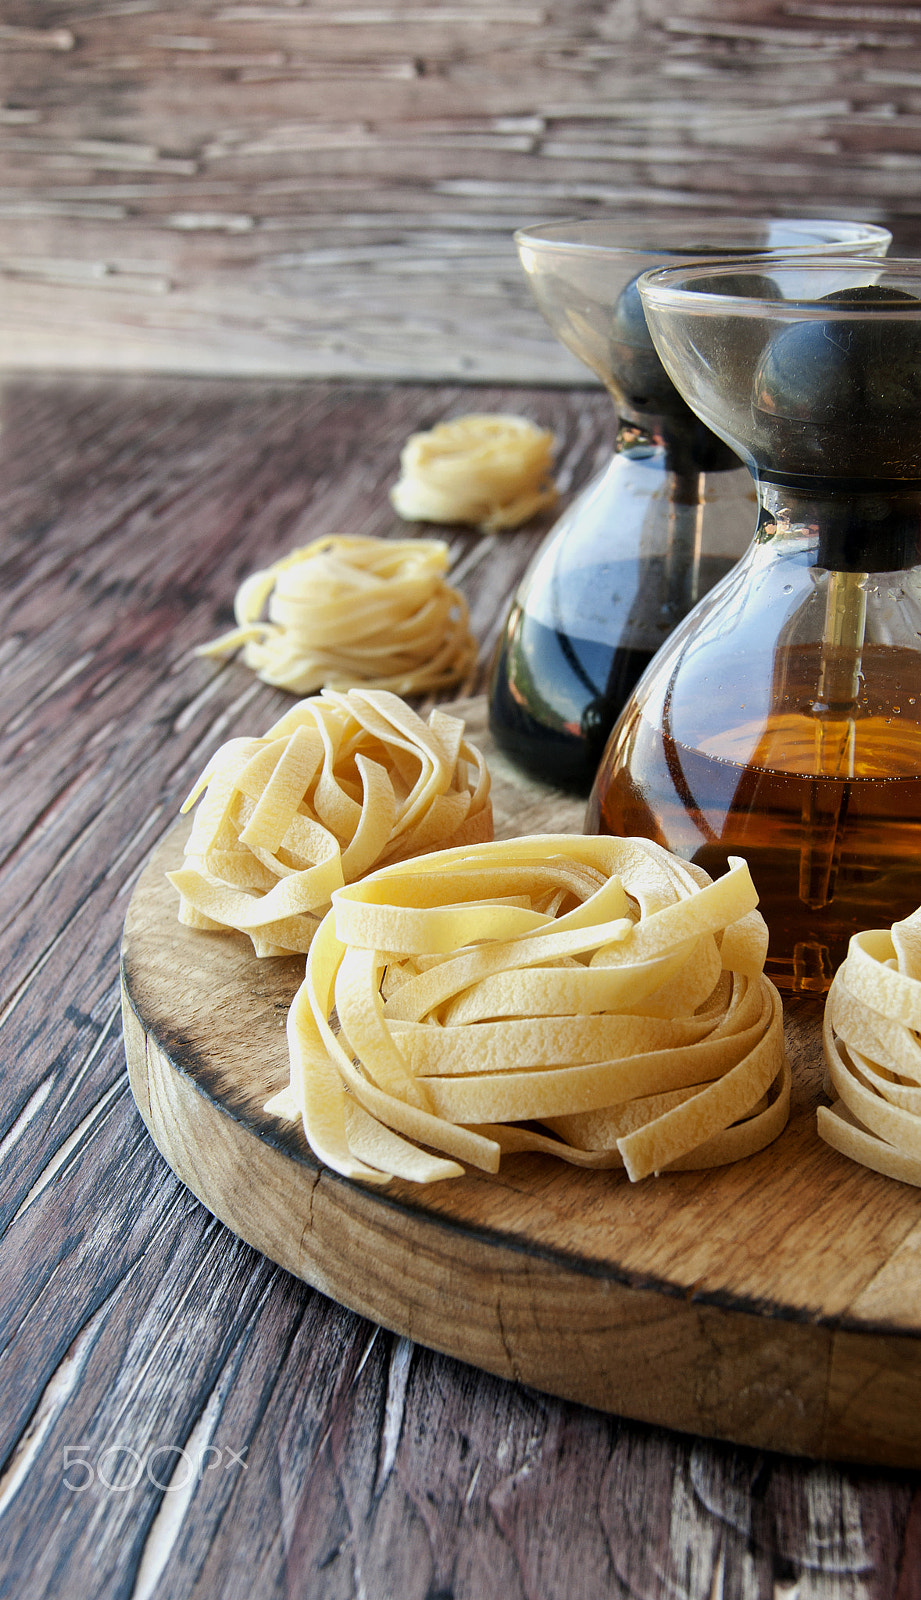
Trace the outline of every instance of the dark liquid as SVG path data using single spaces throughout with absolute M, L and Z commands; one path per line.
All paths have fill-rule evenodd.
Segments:
M 855 931 L 889 926 L 921 906 L 921 742 L 921 728 L 896 716 L 860 719 L 853 777 L 807 776 L 749 762 L 744 765 L 683 746 L 649 724 L 637 710 L 626 720 L 589 808 L 586 831 L 652 837 L 682 857 L 698 862 L 714 877 L 724 872 L 730 853 L 747 859 L 770 935 L 766 972 L 787 992 L 823 992 L 846 955 L 849 939 Z M 816 722 L 807 716 L 789 713 L 769 717 L 758 745 L 759 752 L 796 767 L 815 759 Z
M 490 730 L 497 745 L 521 768 L 551 783 L 587 796 L 613 724 L 655 653 L 697 598 L 702 596 L 734 565 L 730 559 L 708 558 L 700 562 L 689 594 L 687 573 L 678 595 L 670 588 L 663 560 L 610 562 L 598 569 L 598 582 L 605 590 L 608 643 L 586 639 L 573 632 L 546 626 L 517 604 L 512 608 L 493 664 L 490 691 Z

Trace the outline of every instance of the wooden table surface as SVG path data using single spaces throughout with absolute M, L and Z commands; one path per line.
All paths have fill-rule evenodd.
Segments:
M 0 533 L 5 621 L 0 640 L 3 721 L 0 1173 L 0 1595 L 124 1599 L 300 1596 L 315 1600 L 594 1600 L 598 1597 L 915 1600 L 921 1593 L 921 1482 L 913 1475 L 785 1458 L 687 1437 L 592 1412 L 484 1375 L 375 1328 L 267 1262 L 216 1222 L 182 1187 L 149 1141 L 128 1090 L 118 1010 L 118 946 L 132 885 L 208 754 L 231 733 L 262 731 L 286 700 L 235 662 L 216 667 L 191 652 L 228 622 L 233 593 L 244 573 L 326 532 L 401 533 L 385 496 L 406 434 L 462 410 L 513 408 L 557 429 L 562 489 L 576 490 L 610 452 L 612 415 L 600 391 L 51 377 L 9 378 L 2 387 Z M 456 581 L 466 592 L 482 650 L 479 670 L 458 692 L 478 692 L 510 591 L 547 523 L 490 539 L 449 531 Z

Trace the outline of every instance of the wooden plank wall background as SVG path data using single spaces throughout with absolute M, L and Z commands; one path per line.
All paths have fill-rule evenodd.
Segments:
M 599 213 L 836 215 L 887 222 L 901 252 L 921 254 L 921 5 L 896 0 L 367 0 L 3 0 L 0 4 L 0 356 L 8 366 L 584 383 L 588 374 L 554 341 L 530 301 L 510 238 L 515 226 L 548 218 Z

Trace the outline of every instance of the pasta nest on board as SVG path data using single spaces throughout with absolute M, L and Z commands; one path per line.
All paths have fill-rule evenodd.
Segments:
M 781 997 L 762 973 L 768 938 L 747 865 L 736 858 L 718 881 L 645 839 L 545 835 L 449 850 L 385 868 L 333 894 L 288 1016 L 290 1083 L 265 1109 L 285 1118 L 301 1118 L 308 1142 L 319 1159 L 348 1177 L 375 1184 L 397 1177 L 422 1182 L 462 1175 L 462 1162 L 494 1173 L 504 1152 L 539 1151 L 590 1167 L 623 1166 L 633 1181 L 653 1172 L 728 1163 L 761 1148 L 779 1134 L 789 1114 L 790 1075 L 784 1049 Z
M 356 688 L 345 695 L 329 690 L 295 705 L 260 738 L 231 739 L 213 755 L 182 808 L 185 812 L 199 801 L 182 868 L 167 875 L 180 895 L 179 920 L 187 926 L 214 932 L 238 931 L 250 937 L 257 957 L 306 952 L 334 891 L 381 864 L 401 860 L 445 843 L 468 844 L 493 838 L 489 775 L 481 752 L 466 740 L 464 720 L 435 709 L 425 722 L 395 694 Z
M 826 999 L 823 1033 L 827 1091 L 834 1104 L 817 1109 L 817 1127 L 822 1139 L 853 1160 L 880 1173 L 921 1187 L 921 909 L 886 929 L 861 932 L 851 938 L 846 959 L 838 969 Z

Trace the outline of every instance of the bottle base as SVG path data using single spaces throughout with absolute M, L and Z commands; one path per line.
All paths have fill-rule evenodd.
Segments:
M 801 941 L 794 946 L 792 956 L 772 955 L 769 949 L 765 965 L 765 974 L 782 994 L 821 997 L 826 993 L 834 976 L 835 966 L 828 946 L 817 941 Z

